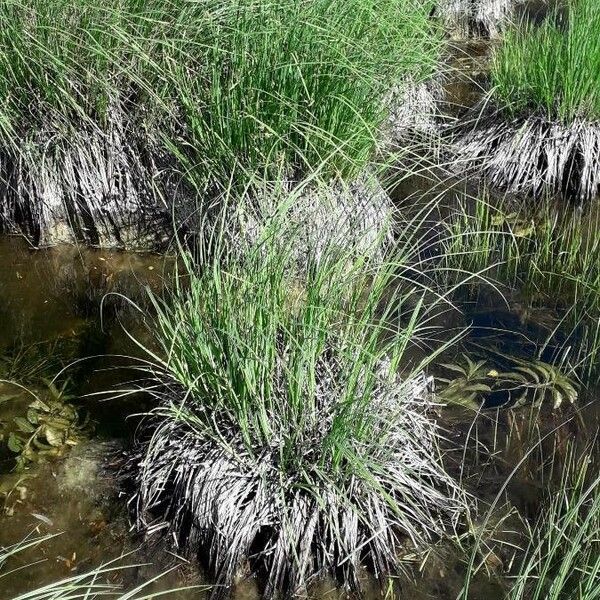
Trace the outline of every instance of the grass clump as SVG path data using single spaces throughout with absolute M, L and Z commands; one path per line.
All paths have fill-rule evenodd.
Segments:
M 406 348 L 419 337 L 421 302 L 414 303 L 401 323 L 395 321 L 410 302 L 407 293 L 388 304 L 384 297 L 394 275 L 402 272 L 403 262 L 374 263 L 336 246 L 308 257 L 308 269 L 297 269 L 293 233 L 287 230 L 284 210 L 243 253 L 228 257 L 218 239 L 209 253 L 202 252 L 199 266 L 188 265 L 187 280 L 165 304 L 157 302 L 156 337 L 162 352 L 153 354 L 148 389 L 156 397 L 157 407 L 147 419 L 136 465 L 137 492 L 133 502 L 140 527 L 166 527 L 182 549 L 208 562 L 217 584 L 213 594 L 224 597 L 246 564 L 264 575 L 264 596 L 271 597 L 301 592 L 319 574 L 329 572 L 352 591 L 361 591 L 360 566 L 367 565 L 378 578 L 395 574 L 400 568 L 400 552 L 407 540 L 418 544 L 454 525 L 465 507 L 464 495 L 442 466 L 436 425 L 430 420 L 432 405 L 425 378 L 420 369 L 399 374 Z
M 569 0 L 568 5 L 568 16 L 564 17 L 562 11 L 557 11 L 538 25 L 527 22 L 508 31 L 502 44 L 495 54 L 491 74 L 495 96 L 504 109 L 513 115 L 537 111 L 551 121 L 557 120 L 568 125 L 579 119 L 600 120 L 600 6 L 593 0 Z
M 478 106 L 473 125 L 460 127 L 456 147 L 456 167 L 471 166 L 484 175 L 490 183 L 504 190 L 536 197 L 560 195 L 578 203 L 588 202 L 597 196 L 600 185 L 600 9 L 595 0 L 570 0 L 566 19 L 558 9 L 538 27 L 530 23 L 516 25 L 506 34 L 506 38 L 495 54 L 491 72 L 492 88 L 484 106 Z
M 198 189 L 218 192 L 231 185 L 231 179 L 285 168 L 288 179 L 299 180 L 318 168 L 327 176 L 353 177 L 374 157 L 387 111 L 383 99 L 393 86 L 418 83 L 432 74 L 441 40 L 428 18 L 429 1 L 361 0 L 249 0 L 190 2 L 183 0 L 110 1 L 102 4 L 88 0 L 8 0 L 0 6 L 2 56 L 0 60 L 0 153 L 5 154 L 3 178 L 9 183 L 2 222 L 28 221 L 27 230 L 40 239 L 51 226 L 64 238 L 72 228 L 81 239 L 97 244 L 126 235 L 127 227 L 134 229 L 141 214 L 147 222 L 156 223 L 172 202 L 182 204 L 183 217 L 196 208 L 191 201 Z M 192 182 L 194 191 L 176 186 L 182 176 Z

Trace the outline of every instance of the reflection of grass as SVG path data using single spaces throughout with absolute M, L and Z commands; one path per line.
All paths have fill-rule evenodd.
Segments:
M 506 108 L 513 113 L 525 111 L 540 111 L 551 120 L 560 119 L 568 124 L 578 117 L 594 120 L 600 119 L 600 6 L 596 0 L 570 0 L 568 22 L 562 24 L 557 17 L 549 17 L 542 25 L 526 24 L 509 31 L 496 54 L 492 70 L 492 78 L 495 94 Z
M 549 313 L 555 313 L 554 321 L 544 324 L 548 329 L 550 339 L 556 332 L 562 335 L 560 356 L 586 380 L 593 381 L 599 377 L 597 366 L 600 352 L 600 239 L 596 234 L 598 227 L 597 218 L 579 212 L 563 211 L 547 204 L 537 212 L 507 204 L 493 207 L 481 196 L 458 207 L 449 221 L 450 235 L 445 242 L 445 259 L 449 267 L 487 274 L 508 288 L 519 292 L 519 317 L 524 322 L 536 320 L 538 313 L 540 319 L 547 320 Z
M 415 253 L 414 247 L 398 248 L 397 260 L 370 261 L 346 248 L 305 246 L 305 265 L 297 266 L 295 242 L 284 210 L 243 253 L 232 257 L 218 244 L 198 268 L 189 265 L 189 282 L 164 303 L 157 302 L 156 335 L 164 351 L 151 371 L 154 379 L 148 386 L 159 403 L 146 425 L 150 438 L 142 445 L 136 506 L 142 525 L 148 518 L 163 517 L 180 543 L 193 553 L 205 551 L 224 593 L 249 559 L 265 572 L 266 597 L 300 592 L 317 573 L 328 570 L 353 590 L 360 590 L 359 574 L 363 559 L 380 578 L 398 572 L 402 539 L 419 542 L 453 524 L 465 506 L 461 493 L 440 463 L 437 428 L 428 418 L 430 407 L 425 379 L 417 372 L 398 372 L 407 347 L 417 342 L 422 332 L 422 301 L 409 302 L 416 291 L 398 292 L 391 304 L 386 296 L 393 281 L 411 267 L 404 260 Z M 407 310 L 403 325 L 399 324 L 400 310 Z

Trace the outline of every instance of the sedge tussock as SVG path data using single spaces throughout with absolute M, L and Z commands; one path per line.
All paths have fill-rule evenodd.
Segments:
M 421 300 L 403 325 L 392 325 L 392 315 L 409 301 L 408 294 L 389 306 L 382 302 L 391 277 L 403 264 L 377 261 L 373 263 L 333 245 L 324 252 L 320 250 L 300 268 L 284 216 L 241 253 L 200 252 L 209 259 L 188 266 L 187 280 L 166 303 L 156 301 L 155 336 L 162 350 L 146 369 L 157 406 L 146 419 L 132 464 L 137 490 L 132 502 L 139 529 L 166 532 L 178 543 L 179 551 L 206 560 L 215 579 L 214 597 L 227 597 L 236 577 L 248 567 L 264 576 L 264 597 L 271 598 L 304 592 L 317 575 L 329 573 L 350 590 L 361 594 L 361 566 L 368 566 L 378 579 L 400 572 L 402 549 L 437 537 L 455 526 L 468 505 L 464 494 L 443 467 L 429 379 L 419 370 L 400 373 L 403 351 L 419 337 Z
M 456 168 L 472 167 L 500 188 L 537 197 L 551 194 L 560 194 L 578 203 L 591 200 L 599 193 L 600 175 L 600 9 L 596 0 L 570 0 L 566 18 L 563 11 L 555 10 L 538 26 L 526 22 L 512 26 L 493 56 L 491 75 L 491 89 L 484 105 L 476 107 L 477 118 L 475 125 L 460 126 L 457 142 Z
M 231 173 L 240 173 L 239 187 L 258 173 L 278 173 L 283 164 L 296 182 L 323 168 L 323 176 L 353 181 L 375 157 L 388 111 L 383 100 L 391 88 L 424 81 L 436 69 L 441 37 L 428 18 L 430 0 L 374 0 L 300 0 L 250 0 L 190 2 L 183 0 L 113 0 L 99 4 L 93 0 L 8 0 L 0 5 L 0 98 L 0 160 L 2 171 L 0 229 L 25 232 L 37 245 L 75 239 L 102 246 L 126 246 L 144 238 L 169 237 L 168 225 L 174 213 L 184 221 L 202 203 L 208 203 L 231 184 Z

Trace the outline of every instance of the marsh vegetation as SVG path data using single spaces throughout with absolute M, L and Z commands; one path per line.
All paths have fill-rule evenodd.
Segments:
M 287 598 L 600 599 L 598 451 L 600 326 L 598 195 L 600 172 L 598 129 L 600 9 L 592 0 L 541 2 L 397 0 L 121 0 L 8 0 L 0 5 L 0 340 L 0 595 L 10 600 L 92 598 Z

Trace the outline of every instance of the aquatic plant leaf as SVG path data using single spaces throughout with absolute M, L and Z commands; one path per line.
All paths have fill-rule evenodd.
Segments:
M 27 419 L 31 424 L 36 425 L 39 423 L 39 416 L 37 411 L 33 409 L 29 408 L 27 412 Z
M 54 447 L 58 447 L 63 446 L 65 442 L 65 438 L 64 431 L 48 426 L 45 426 L 44 430 L 44 434 L 46 439 L 50 445 Z
M 22 417 L 15 417 L 13 420 L 17 426 L 20 431 L 24 433 L 33 433 L 36 428 L 26 419 Z
M 515 367 L 515 371 L 516 370 L 527 375 L 530 375 L 533 380 L 538 385 L 541 381 L 540 373 L 532 368 L 530 368 L 522 366 L 519 366 Z
M 492 388 L 488 385 L 480 383 L 473 383 L 475 384 L 470 384 L 461 389 L 465 392 L 477 392 L 488 393 L 492 391 Z
M 36 400 L 29 404 L 29 408 L 32 409 L 41 411 L 46 412 L 50 412 L 51 410 L 50 406 L 41 400 L 40 399 L 36 399 Z
M 440 366 L 448 370 L 460 373 L 461 375 L 466 376 L 468 372 L 461 366 L 457 364 L 449 363 L 441 363 Z M 442 381 L 441 377 L 439 380 Z
M 24 444 L 22 440 L 18 436 L 11 432 L 9 435 L 7 442 L 8 447 L 12 452 L 19 453 L 23 450 Z

